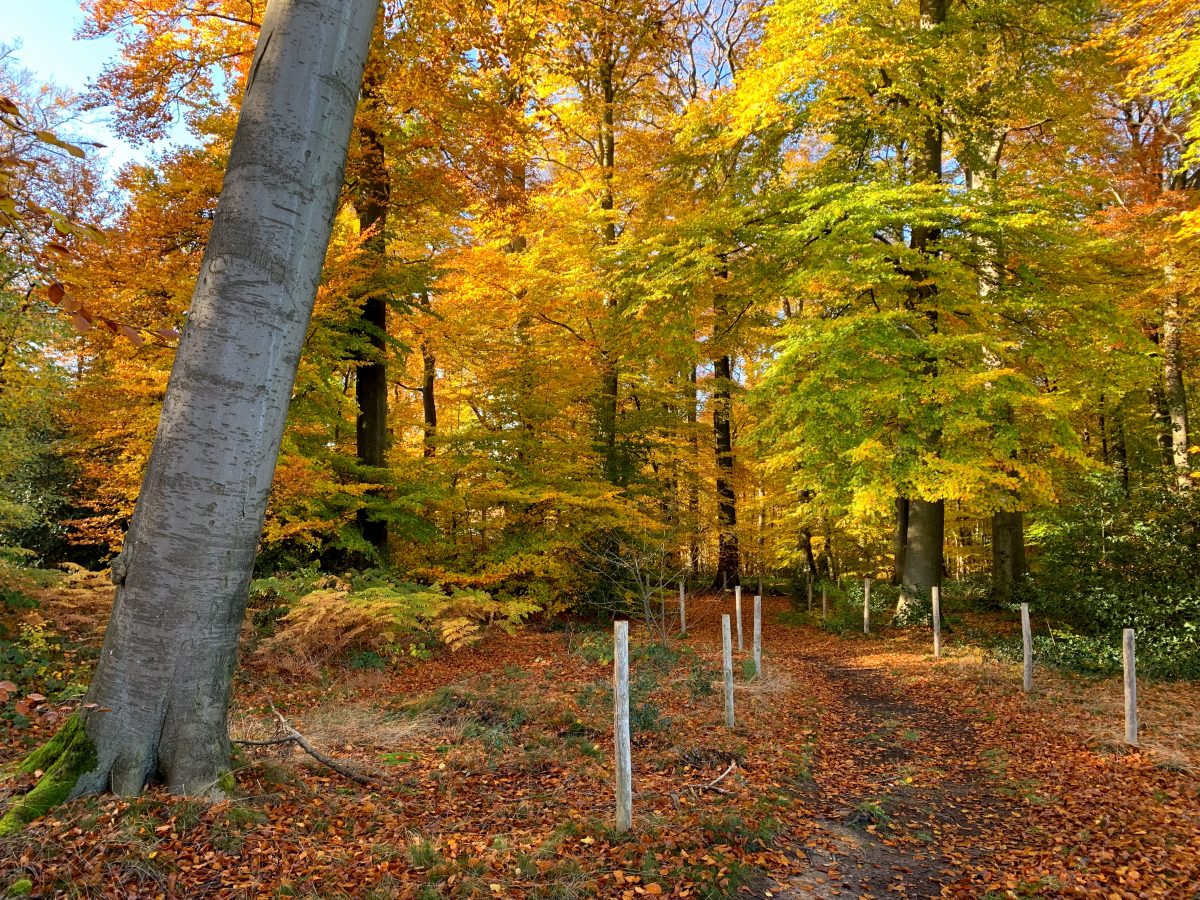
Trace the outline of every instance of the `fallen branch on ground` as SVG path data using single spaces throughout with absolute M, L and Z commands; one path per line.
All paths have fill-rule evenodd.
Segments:
M 671 801 L 677 810 L 679 806 L 679 796 L 685 791 L 698 798 L 703 791 L 710 791 L 727 795 L 732 792 L 718 786 L 720 782 L 728 776 L 736 767 L 736 760 L 731 760 L 729 765 L 723 773 L 708 783 L 688 785 L 683 786 L 679 791 L 670 792 Z
M 267 702 L 285 734 L 277 737 L 265 739 L 250 739 L 234 740 L 233 743 L 245 746 L 269 746 L 293 743 L 319 762 L 341 775 L 360 784 L 368 785 L 374 783 L 372 779 L 345 766 L 326 754 L 314 748 L 302 734 L 292 726 L 278 710 L 271 701 Z

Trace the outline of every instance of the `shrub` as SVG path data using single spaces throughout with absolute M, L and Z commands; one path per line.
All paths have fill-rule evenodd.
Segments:
M 317 587 L 295 600 L 279 620 L 281 629 L 263 645 L 266 651 L 283 651 L 322 661 L 350 652 L 395 656 L 410 652 L 414 648 L 439 643 L 455 651 L 479 639 L 481 626 L 498 622 L 511 629 L 538 608 L 523 600 L 500 601 L 481 591 L 445 591 L 438 585 L 428 586 L 390 581 L 385 573 L 372 571 L 343 578 L 325 578 L 315 582 Z M 279 580 L 269 588 L 285 600 L 287 587 Z

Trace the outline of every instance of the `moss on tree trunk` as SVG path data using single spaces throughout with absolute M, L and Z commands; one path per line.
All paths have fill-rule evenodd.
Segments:
M 94 744 L 86 733 L 84 718 L 74 714 L 68 719 L 51 740 L 30 754 L 20 765 L 18 771 L 27 774 L 43 773 L 32 790 L 23 796 L 14 799 L 0 823 L 0 836 L 14 833 L 55 806 L 70 798 L 80 777 L 96 767 L 97 758 Z

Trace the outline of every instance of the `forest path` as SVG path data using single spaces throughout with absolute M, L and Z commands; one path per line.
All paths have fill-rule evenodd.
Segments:
M 988 835 L 1000 829 L 1005 818 L 1021 815 L 995 761 L 1000 754 L 984 746 L 970 716 L 958 709 L 957 698 L 928 685 L 914 691 L 903 673 L 871 664 L 872 644 L 800 639 L 796 647 L 777 654 L 774 663 L 786 668 L 804 692 L 819 697 L 820 723 L 811 754 L 812 788 L 807 801 L 815 811 L 818 831 L 801 849 L 811 867 L 791 880 L 784 897 L 884 896 L 938 897 L 945 888 L 961 880 L 968 865 L 979 860 L 989 850 Z

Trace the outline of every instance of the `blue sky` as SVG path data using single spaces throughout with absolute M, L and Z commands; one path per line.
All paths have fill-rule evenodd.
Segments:
M 75 40 L 74 35 L 82 18 L 78 0 L 0 0 L 0 43 L 7 45 L 20 44 L 16 56 L 22 66 L 36 74 L 39 79 L 79 91 L 86 89 L 89 80 L 99 74 L 105 63 L 117 55 L 118 47 L 113 39 Z M 108 126 L 105 111 L 99 110 L 88 115 L 71 136 L 97 141 L 108 146 L 103 152 L 114 169 L 132 159 L 144 159 L 149 148 L 132 148 L 114 134 Z

